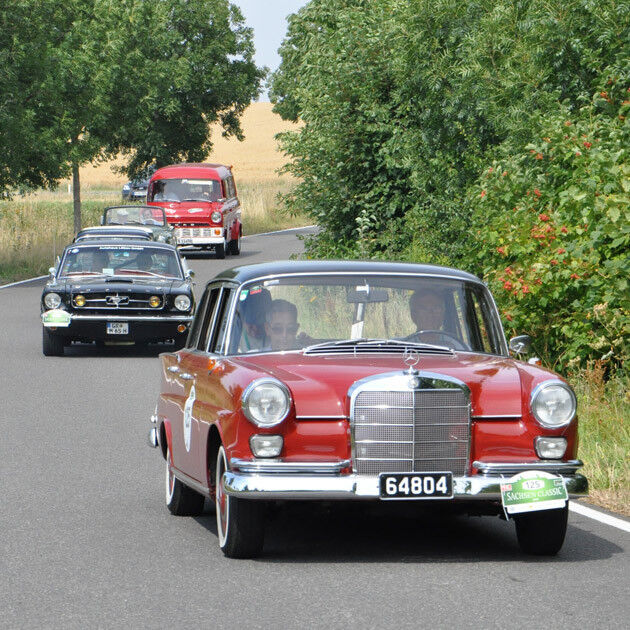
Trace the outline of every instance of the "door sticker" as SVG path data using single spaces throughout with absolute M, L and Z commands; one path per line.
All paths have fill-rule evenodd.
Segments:
M 184 443 L 187 452 L 190 452 L 192 428 L 192 415 L 193 407 L 196 395 L 194 383 L 192 386 L 184 407 L 183 424 Z

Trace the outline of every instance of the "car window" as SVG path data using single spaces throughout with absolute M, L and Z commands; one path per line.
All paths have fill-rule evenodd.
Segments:
M 206 291 L 206 302 L 205 309 L 199 312 L 195 322 L 200 324 L 199 328 L 199 332 L 195 347 L 199 350 L 206 351 L 210 340 L 213 328 L 212 324 L 215 317 L 217 306 L 222 289 L 220 286 L 209 287 Z
M 212 352 L 222 353 L 222 351 L 228 327 L 229 321 L 228 314 L 234 291 L 231 289 L 225 288 L 221 296 L 221 302 L 217 311 L 217 317 L 215 321 L 215 330 L 211 341 L 210 350 Z

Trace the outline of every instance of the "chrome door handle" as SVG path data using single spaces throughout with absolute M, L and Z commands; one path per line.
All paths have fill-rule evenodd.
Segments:
M 179 368 L 178 366 L 170 366 L 166 369 L 170 372 L 174 373 L 178 373 L 180 369 Z
M 179 376 L 182 380 L 190 380 L 194 379 L 194 376 L 188 373 L 180 373 Z

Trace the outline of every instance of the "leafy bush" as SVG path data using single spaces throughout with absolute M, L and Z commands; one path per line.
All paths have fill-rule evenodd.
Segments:
M 630 164 L 628 160 L 630 145 L 630 69 L 622 72 L 618 69 L 609 73 L 590 103 L 581 108 L 573 117 L 565 106 L 540 121 L 540 136 L 519 151 L 502 146 L 503 157 L 492 163 L 469 193 L 473 231 L 473 242 L 466 263 L 487 279 L 512 330 L 531 334 L 538 341 L 537 351 L 550 362 L 569 367 L 586 364 L 588 359 L 602 359 L 615 366 L 621 366 L 629 354 L 630 318 Z

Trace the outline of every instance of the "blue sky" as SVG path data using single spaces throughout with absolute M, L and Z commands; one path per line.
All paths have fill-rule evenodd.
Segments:
M 256 52 L 255 61 L 258 66 L 266 66 L 274 71 L 281 62 L 277 50 L 285 36 L 287 27 L 286 17 L 290 14 L 295 12 L 308 3 L 308 0 L 230 0 L 232 4 L 238 5 L 244 16 L 247 25 L 254 29 L 254 41 Z

